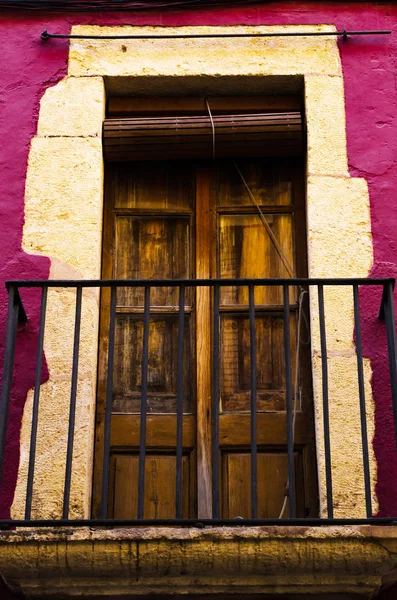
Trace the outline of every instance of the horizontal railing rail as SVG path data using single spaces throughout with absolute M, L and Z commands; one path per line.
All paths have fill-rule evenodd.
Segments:
M 397 440 L 397 345 L 393 294 L 395 281 L 389 278 L 296 278 L 292 279 L 89 280 L 7 281 L 8 311 L 0 410 L 0 494 L 2 488 L 7 431 L 11 401 L 18 326 L 29 319 L 29 311 L 25 311 L 20 291 L 35 288 L 41 290 L 40 315 L 38 329 L 29 460 L 27 475 L 24 519 L 0 519 L 0 527 L 21 526 L 46 527 L 60 525 L 91 526 L 118 525 L 174 525 L 189 526 L 226 525 L 299 524 L 388 523 L 397 521 L 397 517 L 373 518 L 369 447 L 365 391 L 364 359 L 359 292 L 360 287 L 375 286 L 381 296 L 378 314 L 385 324 L 395 435 Z M 48 289 L 76 289 L 75 310 L 72 335 L 73 341 L 67 440 L 62 515 L 57 518 L 32 518 L 33 489 L 36 463 L 40 392 L 44 353 L 44 336 L 47 313 Z M 222 519 L 220 471 L 220 321 L 222 313 L 221 289 L 232 286 L 248 290 L 245 312 L 249 327 L 249 363 L 250 383 L 249 396 L 251 487 L 251 518 Z M 329 385 L 325 289 L 332 287 L 350 287 L 357 363 L 357 381 L 362 461 L 366 518 L 334 518 L 334 510 Z M 144 513 L 145 489 L 145 463 L 147 456 L 148 369 L 149 361 L 149 325 L 157 307 L 150 303 L 151 289 L 178 288 L 177 317 L 177 337 L 176 442 L 175 519 L 146 519 Z M 109 322 L 107 341 L 107 372 L 103 443 L 102 487 L 99 516 L 93 519 L 69 518 L 73 459 L 76 442 L 76 407 L 79 372 L 83 292 L 85 288 L 110 289 Z M 143 332 L 140 374 L 141 379 L 137 503 L 137 519 L 108 519 L 110 457 L 117 294 L 118 288 L 140 288 L 143 293 L 142 312 Z M 208 287 L 212 292 L 211 326 L 212 396 L 211 446 L 212 450 L 212 518 L 183 518 L 183 472 L 184 359 L 184 336 L 187 290 Z M 285 405 L 288 488 L 287 498 L 289 518 L 258 518 L 258 440 L 257 341 L 256 320 L 259 308 L 255 300 L 255 290 L 260 287 L 279 289 L 282 297 L 277 309 L 283 320 L 283 360 L 285 372 Z M 322 441 L 324 456 L 326 506 L 322 510 L 323 518 L 301 518 L 296 516 L 296 477 L 294 429 L 294 389 L 292 377 L 290 314 L 292 309 L 290 290 L 295 287 L 305 290 L 317 307 L 316 320 L 320 346 L 322 415 Z
M 178 287 L 182 285 L 190 287 L 198 287 L 229 286 L 233 285 L 244 286 L 251 284 L 257 286 L 281 286 L 285 285 L 290 287 L 301 286 L 315 286 L 319 285 L 348 286 L 356 285 L 363 286 L 386 286 L 390 285 L 394 288 L 395 278 L 221 278 L 211 278 L 209 279 L 120 279 L 102 280 L 10 280 L 5 283 L 7 289 L 13 288 L 76 288 L 80 286 L 84 288 L 123 287 Z

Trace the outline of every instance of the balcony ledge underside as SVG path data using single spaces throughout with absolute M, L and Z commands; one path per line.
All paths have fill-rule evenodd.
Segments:
M 29 598 L 132 598 L 142 595 L 193 595 L 238 594 L 263 596 L 290 594 L 323 598 L 339 594 L 344 598 L 353 597 L 372 598 L 382 588 L 397 582 L 397 526 L 359 526 L 305 527 L 235 527 L 192 529 L 152 527 L 148 528 L 98 529 L 85 528 L 13 531 L 0 533 L 0 572 L 10 589 Z

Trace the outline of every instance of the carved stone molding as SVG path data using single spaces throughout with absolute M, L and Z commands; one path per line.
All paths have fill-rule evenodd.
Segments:
M 85 528 L 44 531 L 14 531 L 0 533 L 0 572 L 9 587 L 27 598 L 130 598 L 152 594 L 163 595 L 202 595 L 211 596 L 216 594 L 265 596 L 291 594 L 324 598 L 334 594 L 342 594 L 345 599 L 351 594 L 358 598 L 372 598 L 381 588 L 397 581 L 397 530 L 392 527 L 353 526 L 333 527 L 279 527 L 245 527 L 190 529 L 172 528 L 131 528 L 102 530 Z

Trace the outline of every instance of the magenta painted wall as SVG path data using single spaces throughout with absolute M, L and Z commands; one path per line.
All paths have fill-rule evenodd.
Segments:
M 30 141 L 35 133 L 40 99 L 46 88 L 53 85 L 66 74 L 68 42 L 63 40 L 46 43 L 40 42 L 40 34 L 45 28 L 54 33 L 68 33 L 72 25 L 81 23 L 92 24 L 212 25 L 307 24 L 322 23 L 333 24 L 339 29 L 393 29 L 392 37 L 362 37 L 339 43 L 345 82 L 349 165 L 351 176 L 365 177 L 369 186 L 375 261 L 372 276 L 397 276 L 397 270 L 397 104 L 396 99 L 397 27 L 397 6 L 392 4 L 312 2 L 289 2 L 259 3 L 255 6 L 223 8 L 137 13 L 55 14 L 3 13 L 0 22 L 1 55 L 0 178 L 0 279 L 48 279 L 50 260 L 44 257 L 30 256 L 21 250 L 22 229 L 24 217 L 24 186 Z M 365 355 L 371 359 L 373 371 L 373 387 L 376 406 L 376 428 L 374 446 L 378 462 L 377 491 L 380 503 L 379 516 L 397 515 L 397 459 L 394 448 L 387 360 L 384 354 L 384 328 L 376 319 L 380 300 L 367 290 L 362 292 Z M 21 327 L 18 340 L 10 423 L 7 441 L 5 487 L 0 498 L 0 517 L 8 517 L 15 487 L 19 457 L 19 437 L 22 413 L 28 389 L 32 387 L 39 304 L 37 296 L 28 293 L 24 298 L 29 318 L 28 325 Z M 7 299 L 5 288 L 0 284 L 0 360 L 3 358 Z M 43 382 L 48 375 L 44 366 L 42 376 Z

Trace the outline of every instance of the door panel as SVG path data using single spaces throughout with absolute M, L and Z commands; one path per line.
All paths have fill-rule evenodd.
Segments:
M 250 373 L 250 331 L 249 318 L 244 314 L 222 313 L 220 330 L 221 350 L 220 378 L 221 386 L 221 412 L 238 412 L 250 410 L 250 392 L 251 388 Z M 285 364 L 283 348 L 284 322 L 279 314 L 261 314 L 256 317 L 255 326 L 257 378 L 257 411 L 285 411 Z M 295 315 L 291 315 L 290 321 L 291 341 L 292 375 L 294 380 L 295 368 L 295 352 L 296 340 Z
M 171 518 L 175 515 L 176 501 L 176 493 L 175 486 L 170 485 L 170 481 L 175 481 L 176 471 L 176 463 L 174 455 L 150 454 L 146 457 L 145 468 L 145 479 L 146 489 L 143 518 L 148 519 Z M 136 490 L 138 486 L 139 458 L 137 454 L 133 455 L 113 454 L 110 469 L 111 474 L 110 513 L 112 518 L 119 519 L 127 519 L 136 514 L 138 508 Z M 183 518 L 189 518 L 189 512 L 190 457 L 186 454 L 182 460 L 184 491 Z
M 234 447 L 249 447 L 251 442 L 250 427 L 250 414 L 246 412 L 242 413 L 235 412 L 227 414 L 227 418 L 220 419 L 219 428 L 219 437 L 221 450 Z M 285 448 L 287 444 L 287 433 L 285 423 L 285 412 L 263 412 L 257 414 L 257 440 L 258 446 L 268 446 L 272 448 L 277 446 Z M 310 426 L 305 415 L 302 411 L 298 411 L 296 416 L 295 431 L 295 442 L 297 447 L 301 447 L 305 446 L 310 438 Z
M 178 315 L 157 315 L 151 319 L 149 326 L 149 349 L 147 395 L 147 409 L 149 413 L 176 413 L 177 379 L 177 359 Z M 114 377 L 113 396 L 113 413 L 139 413 L 142 387 L 141 376 L 141 367 L 143 347 L 143 320 L 142 315 L 130 314 L 118 314 L 116 320 Z M 190 316 L 185 317 L 184 348 L 184 383 L 183 387 L 184 395 L 184 413 L 192 412 L 192 402 L 193 390 L 191 373 L 190 324 Z
M 255 214 L 221 214 L 219 218 L 219 278 L 267 278 L 288 277 L 288 273 L 259 215 Z M 266 213 L 264 216 L 288 261 L 294 269 L 293 240 L 293 218 L 291 214 L 284 214 Z M 282 288 L 262 287 L 255 288 L 255 301 L 256 305 L 282 304 Z M 221 295 L 221 303 L 226 305 L 231 304 L 248 304 L 248 287 L 223 287 Z
M 260 206 L 276 206 L 291 205 L 293 201 L 293 182 L 291 176 L 291 161 L 285 160 L 241 160 L 235 161 L 219 161 L 217 165 L 216 188 L 216 203 L 218 207 L 252 207 L 252 201 L 238 172 L 235 165 L 239 168 L 249 188 Z
M 223 513 L 224 518 L 251 518 L 251 465 L 250 454 L 246 452 L 223 452 L 222 457 L 223 496 L 224 500 Z M 259 501 L 258 506 L 258 518 L 278 518 L 283 506 L 285 489 L 288 476 L 287 459 L 287 452 L 258 452 L 257 458 L 258 476 L 257 480 Z M 298 482 L 302 481 L 302 458 L 300 453 L 295 453 L 295 462 L 296 478 Z M 297 514 L 303 514 L 303 496 L 297 489 Z M 282 515 L 288 518 L 288 506 Z
M 158 415 L 148 414 L 146 425 L 146 437 L 147 447 L 152 449 L 171 448 L 175 448 L 176 444 L 176 420 L 174 414 L 161 415 L 160 419 Z M 139 421 L 134 414 L 119 414 L 115 413 L 112 417 L 112 423 L 110 444 L 112 448 L 120 449 L 131 448 L 138 448 L 140 437 L 140 425 Z M 185 415 L 183 426 L 183 448 L 193 448 L 195 445 L 196 427 L 196 415 Z
M 136 162 L 120 163 L 113 169 L 113 165 L 107 165 L 107 174 L 111 174 L 107 181 L 112 195 L 114 207 L 118 209 L 131 209 L 135 211 L 150 210 L 175 211 L 193 208 L 194 190 L 194 181 L 193 164 L 185 161 L 182 168 L 180 162 L 162 162 L 142 163 Z
M 189 259 L 190 255 L 189 248 L 190 237 L 189 232 L 190 226 L 189 217 L 125 216 L 116 215 L 116 241 L 115 279 L 166 279 L 189 278 L 190 274 Z M 169 287 L 157 287 L 151 290 L 151 306 L 178 306 L 178 289 Z M 117 301 L 119 306 L 143 306 L 143 290 L 131 288 L 119 288 Z

